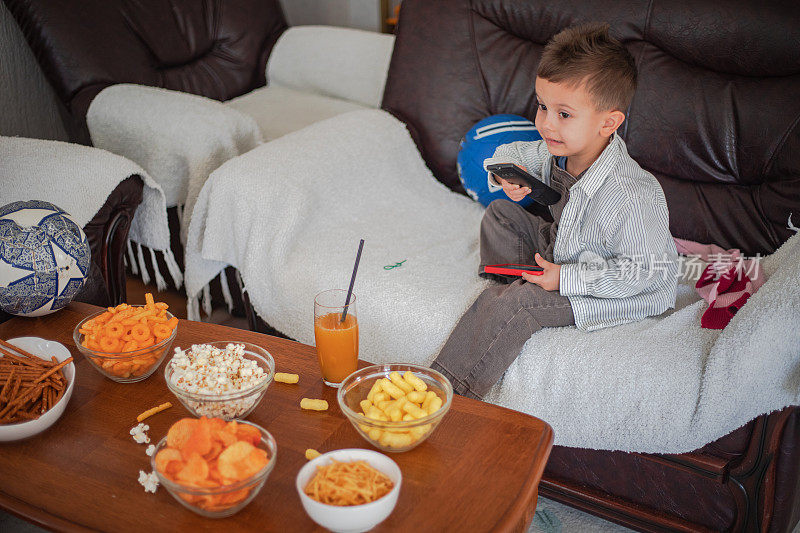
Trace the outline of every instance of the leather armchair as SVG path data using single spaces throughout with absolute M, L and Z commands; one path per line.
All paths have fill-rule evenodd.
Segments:
M 341 28 L 307 26 L 288 29 L 278 0 L 190 0 L 125 2 L 118 0 L 3 0 L 19 25 L 66 112 L 68 128 L 72 142 L 90 143 L 136 162 L 164 188 L 172 235 L 185 234 L 194 201 L 209 173 L 226 160 L 254 147 L 261 139 L 270 140 L 315 122 L 347 111 L 380 105 L 393 40 L 392 36 Z M 181 239 L 174 239 L 172 251 L 180 267 L 183 254 Z M 163 258 L 158 256 L 152 268 L 165 272 Z M 141 105 L 126 112 L 126 103 L 132 101 Z M 221 295 L 216 279 L 211 294 Z M 79 31 L 88 24 L 92 31 Z M 228 282 L 236 294 L 236 284 Z

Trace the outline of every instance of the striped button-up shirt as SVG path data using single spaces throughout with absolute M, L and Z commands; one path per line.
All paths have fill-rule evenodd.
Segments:
M 561 265 L 559 291 L 570 300 L 577 325 L 581 329 L 592 330 L 635 321 L 660 314 L 675 305 L 677 278 L 677 251 L 669 229 L 668 209 L 662 188 L 653 175 L 643 170 L 629 155 L 624 141 L 615 133 L 608 146 L 572 187 L 558 226 L 554 251 L 554 262 Z M 526 167 L 531 174 L 549 185 L 553 159 L 544 141 L 516 142 L 499 146 L 492 157 L 484 160 L 484 166 L 495 163 L 513 163 Z M 488 174 L 489 189 L 493 191 L 501 189 Z

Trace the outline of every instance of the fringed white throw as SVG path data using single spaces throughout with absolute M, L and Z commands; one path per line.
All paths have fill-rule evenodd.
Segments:
M 119 183 L 130 176 L 139 175 L 144 181 L 143 199 L 134 216 L 129 235 L 138 251 L 138 262 L 142 267 L 146 261 L 141 245 L 163 253 L 170 270 L 180 271 L 170 250 L 165 198 L 161 187 L 140 167 L 127 159 L 100 149 L 62 142 L 45 140 L 14 137 L 0 137 L 0 205 L 21 200 L 43 200 L 65 209 L 82 228 L 93 218 Z
M 181 242 L 185 241 L 188 224 L 198 194 L 210 173 L 225 161 L 251 149 L 261 143 L 261 133 L 252 118 L 215 100 L 187 93 L 131 84 L 117 84 L 104 89 L 93 100 L 87 113 L 87 123 L 93 145 L 135 161 L 163 188 L 167 207 L 177 206 L 180 212 Z M 170 254 L 165 260 L 177 288 L 182 284 L 182 273 Z M 148 271 L 132 259 L 131 265 L 147 284 L 150 280 Z M 151 250 L 151 256 L 159 289 L 166 286 Z M 138 250 L 138 263 L 144 263 L 143 253 Z

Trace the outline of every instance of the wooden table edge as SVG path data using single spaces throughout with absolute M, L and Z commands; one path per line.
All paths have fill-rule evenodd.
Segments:
M 30 504 L 13 496 L 0 492 L 0 508 L 6 512 L 36 526 L 50 530 L 80 532 L 88 532 L 97 531 L 83 525 L 61 517 L 39 507 Z
M 535 506 L 538 499 L 538 488 L 554 442 L 554 433 L 550 425 L 543 421 L 545 427 L 540 440 L 532 450 L 544 450 L 545 461 L 535 462 L 531 465 L 527 478 L 528 482 L 516 501 L 497 526 L 496 531 L 527 531 L 535 511 Z

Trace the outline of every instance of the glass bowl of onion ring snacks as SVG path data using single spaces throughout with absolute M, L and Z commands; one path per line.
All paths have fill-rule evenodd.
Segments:
M 153 374 L 165 357 L 176 336 L 178 323 L 178 319 L 166 310 L 166 304 L 154 303 L 150 297 L 147 305 L 133 305 L 123 304 L 92 315 L 81 321 L 74 330 L 73 337 L 76 346 L 100 373 L 111 380 L 122 383 L 131 383 L 141 381 Z
M 431 435 L 449 409 L 452 401 L 453 393 L 452 385 L 447 378 L 435 370 L 417 365 L 393 363 L 366 367 L 351 374 L 342 382 L 336 397 L 342 410 L 359 434 L 375 447 L 388 452 L 403 452 L 416 447 Z

